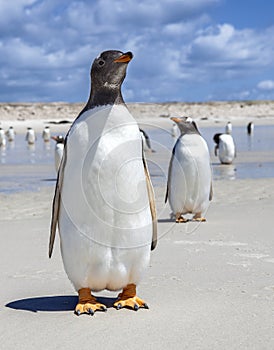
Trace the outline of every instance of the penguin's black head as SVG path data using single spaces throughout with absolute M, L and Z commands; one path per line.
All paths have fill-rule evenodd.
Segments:
M 175 122 L 178 126 L 182 135 L 187 134 L 200 134 L 196 123 L 189 117 L 172 117 L 171 120 Z
M 221 137 L 222 133 L 218 133 L 214 135 L 213 138 L 214 142 L 218 145 L 219 145 L 220 139 L 220 135 Z
M 58 143 L 64 143 L 64 141 L 65 141 L 63 136 L 62 135 L 59 135 L 55 136 L 50 137 Z
M 91 68 L 91 78 L 92 84 L 94 88 L 108 88 L 113 89 L 120 88 L 123 81 L 125 79 L 127 66 L 133 57 L 133 53 L 129 52 L 124 53 L 116 50 L 109 50 L 101 53 L 94 61 Z

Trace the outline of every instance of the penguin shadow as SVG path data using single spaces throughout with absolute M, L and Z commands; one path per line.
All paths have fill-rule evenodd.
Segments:
M 157 223 L 175 223 L 175 219 L 171 218 L 164 218 L 156 220 L 159 222 Z
M 28 311 L 35 312 L 55 312 L 70 311 L 74 311 L 75 308 L 78 302 L 78 296 L 70 295 L 63 296 L 54 296 L 36 297 L 12 301 L 4 306 L 11 309 Z M 102 303 L 108 308 L 112 307 L 117 298 L 103 297 L 97 297 L 98 302 Z

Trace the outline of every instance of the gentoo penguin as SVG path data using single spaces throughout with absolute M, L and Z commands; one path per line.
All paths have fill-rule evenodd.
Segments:
M 212 178 L 209 152 L 207 144 L 199 132 L 196 123 L 190 118 L 186 117 L 176 118 L 174 117 L 170 119 L 177 123 L 181 134 L 177 140 L 173 149 L 169 166 L 167 188 L 165 201 L 169 200 L 170 206 L 177 223 L 189 221 L 182 215 L 189 214 L 194 214 L 192 221 L 206 221 L 202 215 L 206 210 L 212 197 Z
M 28 126 L 26 136 L 25 138 L 29 145 L 31 145 L 35 143 L 36 139 L 35 130 L 34 132 L 33 128 L 29 127 Z
M 0 147 L 3 147 L 3 149 L 6 145 L 6 138 L 4 130 L 0 127 Z
M 225 129 L 226 134 L 231 134 L 232 132 L 232 124 L 229 120 L 229 122 L 227 122 Z
M 173 123 L 172 127 L 171 132 L 172 137 L 177 137 L 178 135 L 178 131 L 179 131 L 176 123 Z
M 143 147 L 145 151 L 154 152 L 156 151 L 152 149 L 150 139 L 148 135 L 144 130 L 140 128 L 141 138 L 142 136 Z
M 248 135 L 252 135 L 254 130 L 254 123 L 253 122 L 249 122 L 247 126 L 247 131 Z
M 97 310 L 106 310 L 105 305 L 101 304 L 91 292 L 97 292 L 103 290 L 117 291 L 123 289 L 114 305 L 118 309 L 126 307 L 136 310 L 140 307 L 147 308 L 147 304 L 136 295 L 136 287 L 149 263 L 151 250 L 156 247 L 156 212 L 153 191 L 143 150 L 141 137 L 138 125 L 125 104 L 121 92 L 121 86 L 126 74 L 127 65 L 133 57 L 132 53 L 112 50 L 102 52 L 94 61 L 91 68 L 91 88 L 89 100 L 72 125 L 65 139 L 64 154 L 60 165 L 53 204 L 49 252 L 51 258 L 57 224 L 60 236 L 61 252 L 65 271 L 79 295 L 79 301 L 75 309 L 77 316 L 84 313 L 92 314 Z
M 63 155 L 64 145 L 65 140 L 63 136 L 61 135 L 57 135 L 59 136 L 52 136 L 51 138 L 56 141 L 55 152 L 55 166 L 56 172 L 58 172 L 61 161 Z
M 15 137 L 15 132 L 13 126 L 10 126 L 8 130 L 6 131 L 6 135 L 9 142 L 10 142 L 14 141 Z
M 45 127 L 42 133 L 42 137 L 44 141 L 45 142 L 49 142 L 51 137 L 50 132 L 50 128 L 49 126 L 45 126 Z
M 219 159 L 222 164 L 231 164 L 236 155 L 236 151 L 234 141 L 232 136 L 228 134 L 226 134 L 218 133 L 214 135 L 213 139 L 216 143 L 215 150 L 214 149 L 215 156 L 219 155 Z

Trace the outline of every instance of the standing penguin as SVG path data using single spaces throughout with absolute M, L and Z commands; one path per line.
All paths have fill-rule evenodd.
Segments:
M 26 136 L 25 138 L 29 145 L 33 145 L 35 143 L 36 139 L 35 131 L 34 131 L 32 127 L 28 127 L 27 130 Z
M 254 131 L 254 123 L 253 122 L 249 122 L 247 126 L 247 131 L 248 135 L 252 135 Z
M 178 131 L 179 131 L 176 123 L 173 123 L 171 131 L 172 138 L 173 136 L 174 138 L 178 136 Z
M 15 132 L 13 126 L 10 126 L 8 130 L 6 131 L 6 135 L 9 142 L 13 142 L 15 138 Z
M 6 145 L 6 138 L 4 130 L 0 127 L 0 147 L 4 148 Z
M 140 127 L 141 138 L 142 136 L 143 147 L 145 151 L 154 152 L 156 151 L 154 150 L 153 150 L 151 146 L 151 142 L 149 137 L 147 133 L 142 129 Z
M 45 127 L 42 133 L 42 137 L 44 141 L 45 142 L 49 142 L 51 137 L 50 134 L 50 128 L 49 126 L 45 126 Z
M 177 223 L 189 221 L 182 215 L 189 214 L 194 214 L 192 221 L 203 221 L 207 220 L 202 215 L 206 210 L 212 197 L 212 177 L 210 163 L 210 156 L 206 142 L 200 134 L 195 123 L 191 118 L 182 117 L 180 118 L 171 118 L 172 121 L 176 122 L 181 133 L 173 149 L 169 166 L 167 188 L 165 201 L 169 200 L 170 206 Z
M 125 104 L 121 92 L 121 86 L 126 74 L 127 66 L 133 56 L 131 52 L 124 53 L 120 51 L 110 50 L 101 53 L 94 61 L 91 68 L 91 90 L 88 102 L 71 127 L 66 137 L 63 157 L 60 165 L 53 204 L 49 253 L 51 258 L 57 224 L 59 230 L 63 263 L 67 274 L 79 295 L 79 301 L 75 309 L 77 316 L 83 313 L 92 314 L 97 310 L 106 310 L 106 306 L 100 303 L 90 292 L 105 290 L 115 291 L 123 289 L 114 305 L 117 309 L 128 307 L 136 310 L 140 307 L 147 308 L 147 304 L 136 295 L 136 287 L 149 263 L 151 250 L 156 247 L 156 213 L 153 190 L 142 148 L 142 142 L 138 125 Z
M 214 140 L 216 144 L 214 152 L 215 156 L 219 156 L 219 159 L 222 164 L 231 164 L 233 160 L 236 156 L 236 150 L 233 138 L 231 135 L 227 134 L 218 133 L 214 135 L 213 140 Z
M 56 141 L 55 151 L 54 155 L 55 161 L 55 166 L 56 172 L 58 172 L 61 161 L 63 154 L 64 148 L 64 144 L 65 140 L 63 136 L 61 135 L 57 135 L 59 136 L 52 136 L 51 138 L 55 141 Z
M 227 122 L 225 129 L 226 134 L 231 134 L 232 132 L 232 124 L 229 120 L 229 122 Z

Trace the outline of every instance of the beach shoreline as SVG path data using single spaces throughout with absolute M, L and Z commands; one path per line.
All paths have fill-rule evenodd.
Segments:
M 200 126 L 207 127 L 205 126 L 224 125 L 229 121 L 238 126 L 246 125 L 250 121 L 258 125 L 274 125 L 274 101 L 236 101 L 234 102 L 216 102 L 194 103 L 175 102 L 157 103 L 127 103 L 128 108 L 139 124 L 146 124 L 148 128 L 156 126 L 169 127 L 172 123 L 169 117 L 180 116 L 187 116 L 192 117 Z M 72 123 L 84 107 L 85 103 L 66 103 L 62 102 L 40 103 L 0 103 L 0 126 L 5 129 L 12 124 L 19 132 L 24 132 L 27 126 L 32 126 L 40 130 L 46 125 L 53 125 L 61 127 L 62 122 L 67 122 Z

